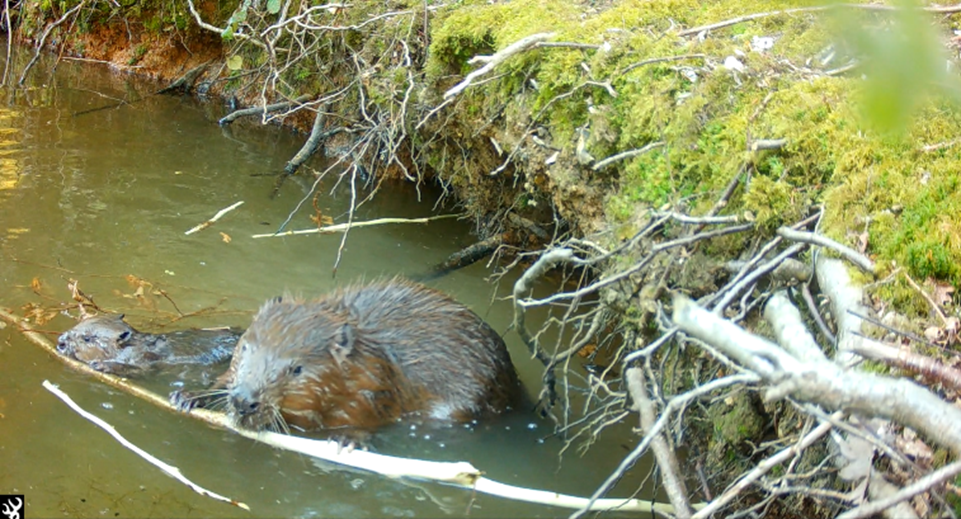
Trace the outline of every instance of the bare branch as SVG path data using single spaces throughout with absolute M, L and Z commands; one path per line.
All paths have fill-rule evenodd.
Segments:
M 831 249 L 837 252 L 864 271 L 872 274 L 876 271 L 873 262 L 862 254 L 853 249 L 819 234 L 808 232 L 795 230 L 787 227 L 782 227 L 777 230 L 778 235 L 792 241 L 812 244 Z
M 459 83 L 444 93 L 443 98 L 447 100 L 455 96 L 470 86 L 474 80 L 490 72 L 497 66 L 510 57 L 521 52 L 528 50 L 538 43 L 543 42 L 553 37 L 556 33 L 539 33 L 521 39 L 491 56 L 479 56 L 472 58 L 471 62 L 485 62 L 484 66 L 470 73 Z

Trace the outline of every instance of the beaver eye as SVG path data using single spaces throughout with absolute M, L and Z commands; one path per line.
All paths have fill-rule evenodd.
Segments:
M 129 331 L 125 331 L 121 333 L 119 337 L 120 340 L 125 340 L 130 336 L 130 332 Z
M 291 370 L 291 374 L 295 376 L 299 376 L 302 372 L 302 366 L 299 365 L 294 367 Z

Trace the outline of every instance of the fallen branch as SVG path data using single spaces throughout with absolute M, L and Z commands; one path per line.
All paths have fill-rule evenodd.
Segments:
M 209 61 L 191 69 L 166 87 L 163 88 L 154 93 L 158 95 L 177 91 L 186 92 L 190 90 L 196 80 L 205 69 L 206 69 L 210 62 Z
M 314 96 L 308 95 L 302 95 L 291 101 L 287 101 L 261 106 L 257 106 L 236 110 L 218 120 L 218 123 L 221 127 L 227 125 L 242 117 L 248 116 L 261 115 L 275 111 L 284 110 L 296 105 L 302 104 L 310 100 Z
M 644 147 L 619 153 L 601 160 L 594 164 L 592 168 L 593 171 L 599 171 L 612 163 L 634 157 L 640 155 L 664 145 L 665 141 L 655 141 L 644 146 Z
M 408 219 L 404 218 L 384 218 L 373 220 L 333 225 L 313 229 L 293 230 L 276 233 L 258 234 L 251 236 L 255 238 L 282 237 L 294 235 L 319 234 L 332 234 L 340 232 L 345 232 L 351 229 L 359 227 L 365 227 L 389 224 L 426 224 L 432 221 L 453 218 L 458 218 L 464 215 L 460 214 L 447 214 L 430 217 Z
M 872 417 L 880 417 L 897 421 L 927 435 L 929 439 L 949 449 L 957 455 L 961 454 L 961 410 L 946 402 L 923 387 L 909 380 L 844 370 L 835 363 L 828 361 L 801 361 L 765 339 L 749 333 L 736 325 L 701 308 L 685 296 L 675 294 L 674 301 L 673 322 L 683 331 L 712 346 L 758 375 L 771 386 L 764 397 L 768 401 L 791 396 L 802 401 L 814 403 L 829 409 L 842 409 Z
M 475 243 L 450 255 L 445 261 L 435 265 L 430 269 L 430 273 L 421 279 L 425 280 L 435 279 L 454 271 L 468 266 L 492 254 L 505 240 L 505 234 L 499 234 Z
M 490 72 L 497 66 L 510 57 L 514 55 L 528 50 L 537 44 L 545 41 L 553 37 L 556 33 L 539 33 L 521 39 L 498 52 L 490 56 L 476 56 L 469 61 L 469 63 L 485 62 L 484 66 L 470 73 L 459 83 L 444 93 L 443 97 L 445 101 L 455 96 L 469 87 L 474 80 Z
M 675 516 L 679 519 L 687 519 L 691 517 L 691 512 L 687 489 L 683 479 L 680 475 L 679 465 L 673 449 L 663 432 L 653 433 L 651 448 L 664 482 L 664 488 L 675 511 Z M 648 395 L 643 368 L 635 367 L 627 370 L 624 377 L 627 383 L 628 388 L 640 417 L 641 429 L 648 435 L 656 422 L 657 412 L 654 403 Z
M 293 175 L 303 163 L 307 161 L 316 151 L 321 141 L 330 134 L 323 131 L 326 117 L 325 117 L 328 106 L 326 104 L 318 108 L 314 121 L 311 133 L 303 146 L 285 166 L 284 171 L 285 175 Z
M 861 341 L 856 344 L 852 351 L 866 358 L 883 362 L 890 365 L 913 372 L 937 381 L 946 386 L 961 391 L 961 371 L 945 364 L 937 359 L 909 351 L 906 347 L 895 347 L 875 341 L 866 337 L 861 337 Z
M 806 243 L 828 248 L 837 252 L 843 257 L 864 271 L 873 274 L 875 271 L 874 263 L 864 255 L 853 249 L 824 236 L 816 233 L 795 230 L 787 227 L 782 227 L 777 230 L 777 234 L 791 241 Z
M 88 412 L 75 403 L 70 397 L 45 379 L 42 386 L 59 398 L 76 412 L 108 433 L 122 445 L 167 474 L 190 488 L 198 494 L 217 500 L 226 502 L 250 512 L 249 506 L 244 503 L 223 496 L 206 489 L 187 479 L 178 468 L 163 462 L 127 440 L 112 426 L 100 418 Z
M 219 211 L 210 219 L 192 228 L 184 233 L 185 235 L 189 235 L 207 228 L 217 221 L 227 213 L 235 209 L 244 204 L 244 201 L 238 201 L 232 205 Z
M 913 483 L 901 489 L 888 497 L 864 504 L 858 507 L 838 515 L 837 519 L 859 519 L 872 517 L 886 509 L 922 493 L 927 492 L 934 486 L 949 480 L 961 472 L 961 461 L 955 461 L 919 479 Z

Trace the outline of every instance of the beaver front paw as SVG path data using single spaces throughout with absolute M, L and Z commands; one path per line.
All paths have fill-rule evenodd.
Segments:
M 193 409 L 206 407 L 209 402 L 209 396 L 189 391 L 178 390 L 170 393 L 169 397 L 169 401 L 179 412 L 187 412 Z

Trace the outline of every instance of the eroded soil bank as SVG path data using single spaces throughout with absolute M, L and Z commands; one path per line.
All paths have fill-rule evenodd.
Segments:
M 316 5 L 294 2 L 23 2 L 10 9 L 18 38 L 71 59 L 99 60 L 124 73 L 146 74 L 177 85 L 186 93 L 218 97 L 241 106 L 282 105 L 241 124 L 282 123 L 304 132 L 307 143 L 343 160 L 332 169 L 317 171 L 306 161 L 298 175 L 355 175 L 375 184 L 389 178 L 440 183 L 475 222 L 478 246 L 464 255 L 481 259 L 495 250 L 509 268 L 528 269 L 515 288 L 515 329 L 545 366 L 543 398 L 567 403 L 588 394 L 584 415 L 563 404 L 555 407 L 559 429 L 581 446 L 608 423 L 637 417 L 625 411 L 642 398 L 625 382 L 630 366 L 644 365 L 651 397 L 659 404 L 740 371 L 728 355 L 696 349 L 675 336 L 670 293 L 682 293 L 739 324 L 771 337 L 778 327 L 759 318 L 771 294 L 788 287 L 829 356 L 846 329 L 838 313 L 820 321 L 826 290 L 811 271 L 816 254 L 788 228 L 811 232 L 850 247 L 839 255 L 869 261 L 854 278 L 869 285 L 868 308 L 881 324 L 925 336 L 921 342 L 875 327 L 873 337 L 904 343 L 949 365 L 958 339 L 952 288 L 961 275 L 959 168 L 957 78 L 943 66 L 957 59 L 950 33 L 958 24 L 954 9 L 824 8 L 805 3 L 664 1 L 581 2 L 524 0 L 500 2 L 362 2 Z M 695 405 L 685 400 L 665 441 L 688 452 L 690 500 L 710 500 L 741 474 L 826 419 L 806 408 L 766 399 L 754 380 L 732 380 Z M 824 442 L 812 445 L 727 505 L 782 515 L 832 515 L 859 502 L 857 484 L 870 476 L 837 477 L 824 460 L 830 449 Z M 915 449 L 883 461 L 877 469 L 900 486 L 946 461 L 950 448 L 930 436 L 924 452 L 912 430 L 895 425 L 886 432 L 890 449 Z M 550 272 L 565 282 L 565 291 L 541 300 L 528 297 L 529 279 Z M 931 505 L 948 512 L 942 485 L 912 504 L 922 516 Z M 525 323 L 524 309 L 554 304 L 556 321 Z M 957 394 L 936 377 L 924 383 L 950 402 Z M 541 344 L 535 328 L 560 330 L 556 344 Z M 15 82 L 23 71 L 9 71 L 7 82 Z M 840 248 L 817 249 L 827 258 Z

